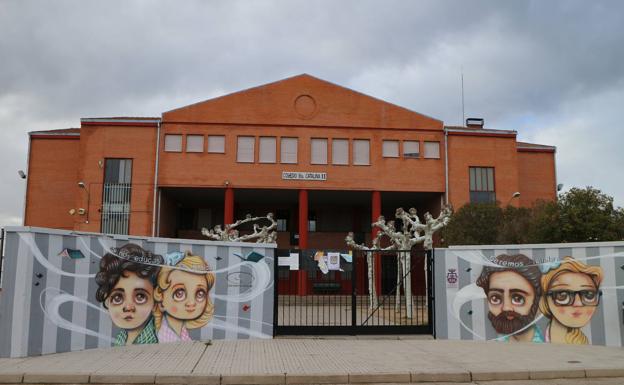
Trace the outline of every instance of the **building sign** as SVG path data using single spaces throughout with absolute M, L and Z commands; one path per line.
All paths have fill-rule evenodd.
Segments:
M 294 172 L 282 171 L 282 180 L 305 180 L 326 181 L 327 179 L 327 173 L 323 172 Z

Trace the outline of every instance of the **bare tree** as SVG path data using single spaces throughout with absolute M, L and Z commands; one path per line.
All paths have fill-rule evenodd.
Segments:
M 395 218 L 402 221 L 402 231 L 397 231 L 393 220 L 387 222 L 382 215 L 371 226 L 381 230 L 373 240 L 372 246 L 360 245 L 354 242 L 352 232 L 345 239 L 347 245 L 355 249 L 366 251 L 367 257 L 370 307 L 377 307 L 378 301 L 375 286 L 375 277 L 373 255 L 375 250 L 397 250 L 397 283 L 395 297 L 395 309 L 399 310 L 401 288 L 402 286 L 406 300 L 406 318 L 413 318 L 413 304 L 411 282 L 411 264 L 410 251 L 416 244 L 423 243 L 425 250 L 430 250 L 433 245 L 433 234 L 449 222 L 452 211 L 449 205 L 444 208 L 436 219 L 428 212 L 424 215 L 425 222 L 421 223 L 415 208 L 410 208 L 407 213 L 401 208 L 396 209 Z M 387 236 L 392 244 L 384 249 L 380 249 L 381 238 Z M 427 269 L 427 263 L 425 259 L 425 277 Z M 425 288 L 428 286 L 427 278 L 425 278 Z
M 208 238 L 213 240 L 235 242 L 241 242 L 254 240 L 258 243 L 275 243 L 277 238 L 277 234 L 276 230 L 277 226 L 273 213 L 269 213 L 264 217 L 252 217 L 249 213 L 245 219 L 238 220 L 234 223 L 225 225 L 223 229 L 221 225 L 217 225 L 212 229 L 202 228 L 201 233 Z M 240 236 L 238 227 L 246 223 L 265 221 L 267 220 L 271 223 L 268 225 L 261 226 L 257 223 L 253 223 L 253 233 Z
M 345 239 L 348 246 L 354 249 L 366 251 L 368 275 L 369 297 L 369 308 L 372 309 L 378 306 L 377 294 L 375 284 L 375 275 L 373 265 L 373 254 L 371 250 L 380 250 L 379 243 L 381 238 L 384 234 L 380 231 L 373 240 L 371 248 L 355 243 L 354 238 L 354 233 L 350 231 Z M 392 246 L 389 248 L 385 248 L 389 250 Z

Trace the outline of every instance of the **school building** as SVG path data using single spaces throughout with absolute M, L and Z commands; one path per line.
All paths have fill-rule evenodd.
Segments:
M 486 129 L 480 119 L 469 120 L 467 126 L 445 126 L 442 121 L 305 74 L 164 112 L 161 117 L 83 118 L 79 128 L 31 132 L 24 225 L 83 231 L 178 238 L 202 238 L 200 228 L 233 222 L 249 214 L 263 216 L 273 211 L 278 223 L 278 248 L 346 248 L 343 237 L 352 230 L 359 241 L 370 239 L 371 223 L 381 214 L 393 219 L 396 207 L 416 207 L 421 216 L 427 210 L 436 216 L 445 201 L 457 208 L 468 202 L 500 201 L 502 205 L 529 206 L 539 199 L 551 200 L 556 198 L 555 147 L 517 142 L 517 131 Z

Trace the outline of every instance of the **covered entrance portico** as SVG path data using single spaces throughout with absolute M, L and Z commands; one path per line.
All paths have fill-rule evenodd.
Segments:
M 224 188 L 204 188 L 160 187 L 159 192 L 159 213 L 157 221 L 157 235 L 161 237 L 197 239 L 203 239 L 201 227 L 211 228 L 243 218 L 248 214 L 255 216 L 263 216 L 272 211 L 277 222 L 277 244 L 279 249 L 292 249 L 296 250 L 311 249 L 327 250 L 331 249 L 346 250 L 345 235 L 353 231 L 356 243 L 372 244 L 371 224 L 381 215 L 393 220 L 396 207 L 414 207 L 421 213 L 428 211 L 435 215 L 439 212 L 443 193 L 431 192 L 391 192 L 291 189 L 256 189 L 234 188 L 229 186 Z M 392 268 L 385 269 L 387 282 L 383 283 L 382 265 L 394 266 L 395 257 L 389 255 L 375 259 L 376 289 L 378 293 L 388 292 L 393 286 Z M 314 292 L 304 270 L 288 272 L 287 294 L 310 295 Z M 240 228 L 242 234 L 253 231 L 250 225 Z M 423 261 L 417 261 L 417 266 L 423 266 Z M 419 284 L 415 283 L 415 291 Z

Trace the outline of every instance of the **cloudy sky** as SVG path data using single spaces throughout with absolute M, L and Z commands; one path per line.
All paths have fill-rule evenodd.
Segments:
M 16 172 L 27 167 L 28 131 L 79 127 L 80 117 L 159 116 L 163 111 L 304 72 L 440 119 L 448 125 L 461 124 L 461 74 L 463 69 L 466 116 L 485 118 L 488 128 L 518 130 L 518 139 L 557 146 L 557 179 L 567 187 L 591 185 L 614 197 L 617 205 L 624 206 L 624 69 L 624 1 L 519 1 L 385 1 L 286 1 L 54 1 L 0 0 L 0 226 L 21 224 L 25 183 Z

